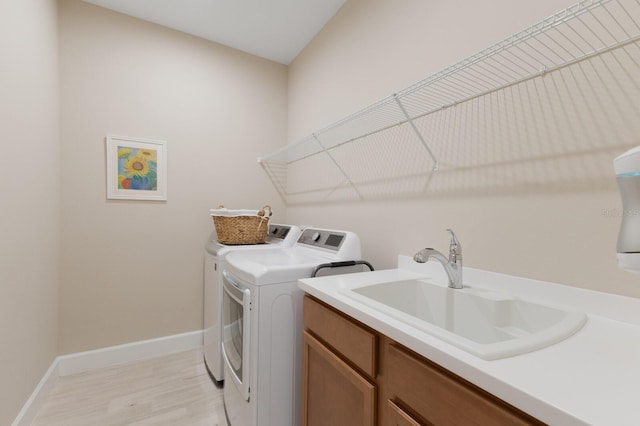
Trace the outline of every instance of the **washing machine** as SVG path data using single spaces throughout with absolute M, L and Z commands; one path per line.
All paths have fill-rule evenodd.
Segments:
M 232 426 L 291 426 L 300 424 L 300 406 L 303 326 L 302 311 L 303 292 L 297 286 L 297 279 L 312 277 L 317 267 L 323 264 L 361 259 L 361 249 L 359 237 L 353 232 L 306 228 L 293 247 L 256 251 L 232 252 L 227 256 L 223 273 L 223 351 L 225 380 L 224 404 L 228 422 Z
M 276 224 L 269 224 L 265 244 L 251 245 L 225 245 L 218 242 L 216 233 L 213 231 L 205 247 L 204 266 L 204 345 L 203 349 L 205 365 L 214 381 L 221 382 L 224 378 L 223 359 L 221 346 L 222 338 L 222 275 L 224 262 L 227 254 L 236 251 L 261 250 L 274 248 L 290 247 L 295 244 L 301 233 L 300 228 L 292 225 Z

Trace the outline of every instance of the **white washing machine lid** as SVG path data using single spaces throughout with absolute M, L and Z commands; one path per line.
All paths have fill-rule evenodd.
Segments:
M 360 243 L 357 235 L 349 232 L 307 229 L 303 233 L 294 247 L 284 248 L 274 248 L 270 250 L 231 252 L 226 258 L 225 270 L 234 277 L 249 284 L 260 285 L 294 282 L 302 278 L 310 278 L 317 266 L 324 263 L 360 259 Z M 336 244 L 336 237 L 341 237 Z
M 282 224 L 270 224 L 267 236 L 264 244 L 242 245 L 228 245 L 222 244 L 217 241 L 217 233 L 212 232 L 205 247 L 206 251 L 216 257 L 226 256 L 230 251 L 272 249 L 275 247 L 290 247 L 294 245 L 298 239 L 302 231 L 298 226 Z
M 249 284 L 263 285 L 292 282 L 302 278 L 310 278 L 317 265 L 328 262 L 337 261 L 333 256 L 319 254 L 307 254 L 295 248 L 285 248 L 275 249 L 268 250 L 235 252 L 230 253 L 226 258 L 225 270 L 233 276 Z

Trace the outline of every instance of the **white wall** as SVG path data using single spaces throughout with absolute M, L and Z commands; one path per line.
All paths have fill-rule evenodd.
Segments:
M 1 201 L 0 226 L 0 424 L 7 425 L 13 420 L 57 354 L 58 267 L 59 249 L 59 126 L 57 15 L 57 5 L 55 0 L 0 1 L 0 54 L 2 58 L 0 69 L 0 127 L 2 131 L 0 163 L 0 195 Z
M 284 219 L 284 206 L 255 159 L 281 146 L 286 138 L 286 67 L 188 35 L 75 0 L 60 1 L 62 124 L 62 241 L 60 307 L 60 353 L 68 353 L 201 329 L 203 320 L 202 295 L 202 261 L 204 244 L 214 225 L 207 211 L 221 203 L 231 208 L 258 208 L 272 203 L 275 221 Z M 108 201 L 105 196 L 105 134 L 109 133 L 168 141 L 168 202 Z
M 554 169 L 554 158 L 528 178 L 527 185 L 514 186 L 509 190 L 453 191 L 412 198 L 358 202 L 293 205 L 287 209 L 287 221 L 294 223 L 312 223 L 319 226 L 350 229 L 359 233 L 363 242 L 364 256 L 379 268 L 394 267 L 398 253 L 410 255 L 428 245 L 447 251 L 448 239 L 445 229 L 450 227 L 456 231 L 464 248 L 464 262 L 468 266 L 638 297 L 640 293 L 638 278 L 616 268 L 615 246 L 620 218 L 605 212 L 622 208 L 610 163 L 620 148 L 591 153 L 587 156 L 566 158 L 574 168 L 580 169 L 580 178 L 568 184 L 550 179 L 548 175 L 561 175 L 567 171 Z M 294 61 L 289 69 L 289 142 L 295 141 L 511 35 L 575 2 L 571 0 L 524 1 L 496 0 L 482 2 L 403 0 L 349 0 L 334 18 Z M 576 138 L 543 141 L 562 150 Z M 566 134 L 577 124 L 569 120 Z M 519 164 L 504 165 L 518 171 Z M 618 145 L 631 143 L 628 139 Z

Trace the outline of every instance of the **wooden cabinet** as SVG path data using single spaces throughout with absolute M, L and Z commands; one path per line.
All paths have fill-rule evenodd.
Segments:
M 377 349 L 377 338 L 376 333 L 357 324 L 345 316 L 307 296 L 304 300 L 303 312 L 305 327 L 303 339 L 303 363 L 302 424 L 306 426 L 372 426 L 376 424 L 377 411 L 375 377 Z
M 408 408 L 416 424 L 451 425 L 538 425 L 542 423 L 456 375 L 389 339 L 385 341 L 386 356 L 385 381 L 388 387 L 388 396 L 394 403 Z M 393 418 L 393 413 L 388 417 Z
M 380 334 L 333 308 L 309 296 L 304 297 L 304 318 L 305 328 L 303 358 L 303 425 L 316 426 L 322 425 L 331 426 L 382 425 L 402 426 L 441 425 L 542 425 L 543 423 L 385 336 Z

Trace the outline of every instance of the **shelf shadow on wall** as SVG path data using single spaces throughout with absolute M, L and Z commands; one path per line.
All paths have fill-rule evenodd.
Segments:
M 271 164 L 269 173 L 275 174 L 283 184 L 280 190 L 289 205 L 369 200 L 476 195 L 503 195 L 602 190 L 616 187 L 612 161 L 617 155 L 640 143 L 640 44 L 632 43 L 600 55 L 457 104 L 452 104 L 430 113 L 413 117 L 412 121 L 439 161 L 439 171 L 432 171 L 434 164 L 409 122 L 404 122 L 326 149 L 326 154 L 313 155 L 280 166 Z
M 527 195 L 576 192 L 584 192 L 614 189 L 616 184 L 611 159 L 631 147 L 620 146 L 600 150 L 518 160 L 511 162 L 499 162 L 478 166 L 456 167 L 444 167 L 438 172 L 431 171 L 356 183 L 361 197 L 357 195 L 349 183 L 343 182 L 337 186 L 320 188 L 288 194 L 293 199 L 304 200 L 299 202 L 290 202 L 289 205 L 304 204 L 330 204 L 347 202 L 390 201 L 401 199 L 427 199 L 431 198 Z M 584 168 L 601 171 L 597 174 L 584 175 Z

